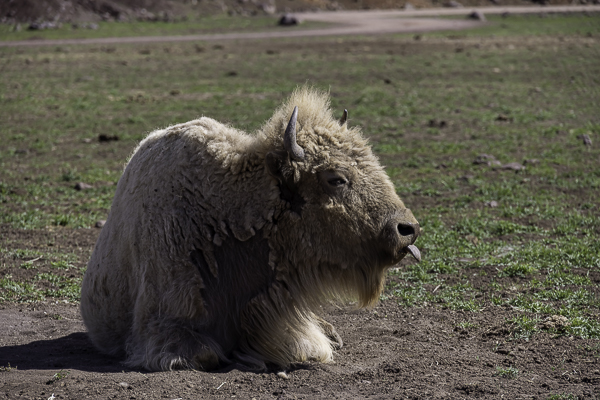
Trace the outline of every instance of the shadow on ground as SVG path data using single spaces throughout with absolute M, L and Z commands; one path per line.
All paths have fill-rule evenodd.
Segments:
M 8 346 L 0 348 L 0 365 L 6 366 L 9 361 L 12 366 L 17 366 L 18 370 L 71 369 L 93 372 L 121 372 L 129 369 L 122 365 L 119 359 L 104 355 L 96 350 L 85 332 L 77 332 L 55 339 L 34 341 L 27 344 Z

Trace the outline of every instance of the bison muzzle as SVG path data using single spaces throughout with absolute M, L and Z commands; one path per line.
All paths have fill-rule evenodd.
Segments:
M 112 206 L 93 253 L 82 284 L 81 312 L 92 342 L 104 353 L 125 357 L 127 365 L 152 370 L 191 368 L 209 370 L 233 364 L 240 368 L 265 369 L 269 365 L 281 367 L 308 360 L 332 361 L 332 350 L 343 344 L 334 327 L 323 319 L 319 311 L 325 302 L 356 300 L 359 307 L 373 306 L 381 294 L 387 269 L 409 254 L 420 260 L 420 252 L 413 244 L 420 233 L 418 222 L 397 195 L 393 185 L 358 128 L 347 126 L 347 112 L 337 121 L 330 108 L 328 95 L 306 87 L 297 89 L 256 134 L 248 134 L 205 117 L 152 132 L 138 145 L 119 180 Z

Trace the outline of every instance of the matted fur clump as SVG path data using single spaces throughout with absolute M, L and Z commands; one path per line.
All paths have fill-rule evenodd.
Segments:
M 381 293 L 386 269 L 410 253 L 419 259 L 418 250 L 413 244 L 420 231 L 416 220 L 395 193 L 393 185 L 358 129 L 336 119 L 330 109 L 328 95 L 307 87 L 297 89 L 256 134 L 248 134 L 206 117 L 153 132 L 137 146 L 119 182 L 110 213 L 98 240 L 82 283 L 81 313 L 93 343 L 105 353 L 124 356 L 128 365 L 157 371 L 177 368 L 216 369 L 232 363 L 246 368 L 265 369 L 270 363 L 280 367 L 307 360 L 332 361 L 332 349 L 343 345 L 334 328 L 317 313 L 321 305 L 330 300 L 357 300 L 360 306 L 373 306 Z

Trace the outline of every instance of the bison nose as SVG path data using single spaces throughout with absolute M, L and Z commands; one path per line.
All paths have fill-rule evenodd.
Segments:
M 420 227 L 418 222 L 415 218 L 410 210 L 405 208 L 396 211 L 389 216 L 383 228 L 381 236 L 381 243 L 384 247 L 384 250 L 395 257 L 400 254 L 405 254 L 407 250 L 410 250 L 409 246 L 413 245 L 420 233 Z
M 407 245 L 413 244 L 416 240 L 420 233 L 420 228 L 418 223 L 399 223 L 397 226 L 397 230 L 401 238 L 401 242 Z

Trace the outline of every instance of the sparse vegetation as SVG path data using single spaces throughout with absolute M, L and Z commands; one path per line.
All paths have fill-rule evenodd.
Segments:
M 50 380 L 46 382 L 49 385 L 57 382 L 66 378 L 70 375 L 70 372 L 69 371 L 61 370 L 60 371 L 54 374 Z
M 12 367 L 10 363 L 7 363 L 7 366 L 0 366 L 0 372 L 10 372 L 16 370 L 17 370 L 18 367 L 16 366 Z
M 504 378 L 513 379 L 517 378 L 519 374 L 519 370 L 511 366 L 512 367 L 498 367 L 500 366 L 496 367 L 496 375 L 497 375 Z
M 383 297 L 390 317 L 372 314 L 374 319 L 389 319 L 397 352 L 416 340 L 411 334 L 422 328 L 424 344 L 442 343 L 450 336 L 474 341 L 490 336 L 485 356 L 466 362 L 463 367 L 486 368 L 485 375 L 508 385 L 528 378 L 529 370 L 519 363 L 538 357 L 540 367 L 550 362 L 539 354 L 513 357 L 544 339 L 561 346 L 574 340 L 589 366 L 600 358 L 600 212 L 597 196 L 600 185 L 600 121 L 598 112 L 600 95 L 600 15 L 489 17 L 493 24 L 473 31 L 404 35 L 282 40 L 275 42 L 170 43 L 165 44 L 20 48 L 0 48 L 0 281 L 0 304 L 27 308 L 41 302 L 78 301 L 81 280 L 98 231 L 95 222 L 105 220 L 124 164 L 137 142 L 151 130 L 206 115 L 249 131 L 256 130 L 295 86 L 307 82 L 331 91 L 334 109 L 349 109 L 351 125 L 361 125 L 401 196 L 421 224 L 422 234 L 417 243 L 424 257 L 420 265 L 408 260 L 390 271 Z M 437 333 L 416 325 L 418 310 L 440 311 L 450 329 Z M 464 385 L 464 392 L 483 390 L 484 383 Z M 577 399 L 575 394 L 552 394 L 548 399 Z M 475 162 L 483 153 L 493 157 L 489 164 Z M 69 375 L 61 370 L 48 382 L 53 383 Z M 60 322 L 61 314 L 51 311 L 46 319 Z M 433 369 L 445 360 L 432 359 L 426 366 Z M 591 138 L 592 145 L 583 144 L 582 134 Z M 119 139 L 99 140 L 101 133 Z M 92 187 L 76 191 L 78 182 Z M 494 397 L 497 392 L 480 393 L 481 397 Z M 510 169 L 509 163 L 517 163 L 525 168 Z M 361 376 L 359 383 L 377 378 Z

